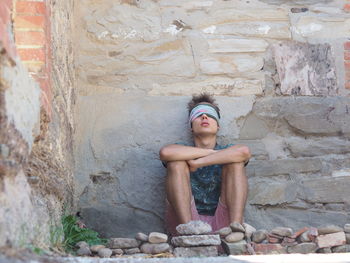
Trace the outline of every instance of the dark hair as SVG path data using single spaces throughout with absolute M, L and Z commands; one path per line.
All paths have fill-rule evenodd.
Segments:
M 220 117 L 220 110 L 212 95 L 204 92 L 205 93 L 197 94 L 199 95 L 194 94 L 192 97 L 191 102 L 190 100 L 187 106 L 189 113 L 190 115 L 190 113 L 194 107 L 200 103 L 208 103 L 212 105 L 217 112 Z

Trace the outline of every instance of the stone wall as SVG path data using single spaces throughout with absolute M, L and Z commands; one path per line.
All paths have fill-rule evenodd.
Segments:
M 68 1 L 8 1 L 9 5 L 5 35 L 0 35 L 0 196 L 0 246 L 25 247 L 30 245 L 45 248 L 50 245 L 50 236 L 60 220 L 65 208 L 73 206 L 73 183 L 72 179 L 73 157 L 72 152 L 73 114 L 74 95 L 73 91 L 74 77 L 73 71 L 72 22 L 73 2 Z M 45 37 L 34 40 L 42 42 L 33 44 L 33 36 L 45 33 Z M 38 48 L 44 52 L 44 56 L 34 57 Z M 35 21 L 42 21 L 39 28 Z M 2 11 L 0 18 L 4 19 Z M 49 31 L 46 26 L 50 27 Z
M 247 168 L 250 188 L 245 220 L 257 228 L 284 225 L 296 228 L 308 225 L 316 226 L 330 222 L 340 225 L 349 220 L 347 187 L 350 182 L 349 139 L 350 134 L 348 74 L 347 59 L 350 28 L 350 15 L 344 1 L 284 1 L 280 0 L 222 1 L 179 1 L 123 0 L 111 2 L 106 0 L 82 0 L 77 7 L 76 64 L 78 101 L 76 114 L 77 124 L 75 155 L 76 159 L 76 190 L 82 215 L 87 224 L 108 237 L 132 235 L 138 231 L 146 232 L 163 230 L 165 168 L 159 162 L 158 151 L 165 144 L 190 140 L 187 118 L 186 104 L 192 94 L 206 91 L 216 95 L 223 115 L 219 137 L 219 143 L 244 143 L 251 147 L 253 157 Z

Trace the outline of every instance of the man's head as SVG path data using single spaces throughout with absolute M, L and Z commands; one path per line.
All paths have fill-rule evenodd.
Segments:
M 211 95 L 206 93 L 203 93 L 198 95 L 193 95 L 192 100 L 188 103 L 189 117 L 189 122 L 191 126 L 192 130 L 194 134 L 203 134 L 214 133 L 216 134 L 219 127 L 220 111 L 219 106 L 215 103 L 215 99 Z

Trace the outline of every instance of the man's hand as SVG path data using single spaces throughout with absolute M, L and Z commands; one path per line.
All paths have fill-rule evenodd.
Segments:
M 199 168 L 196 164 L 196 160 L 188 160 L 187 163 L 189 167 L 190 172 L 194 172 Z

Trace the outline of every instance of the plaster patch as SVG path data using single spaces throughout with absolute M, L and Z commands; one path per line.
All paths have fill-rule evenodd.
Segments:
M 214 25 L 211 26 L 206 28 L 202 30 L 204 33 L 209 34 L 214 34 L 216 30 L 216 26 Z

